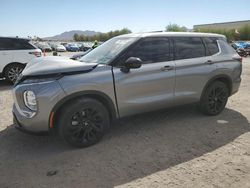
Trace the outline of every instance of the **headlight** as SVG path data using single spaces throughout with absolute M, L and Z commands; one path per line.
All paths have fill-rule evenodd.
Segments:
M 33 111 L 37 111 L 37 106 L 36 97 L 33 91 L 25 91 L 23 95 L 24 99 L 24 102 L 26 106 L 27 107 L 31 110 Z

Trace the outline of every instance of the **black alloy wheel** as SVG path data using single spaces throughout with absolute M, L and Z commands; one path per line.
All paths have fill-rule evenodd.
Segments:
M 106 109 L 103 104 L 98 101 L 94 99 L 86 98 L 82 98 L 75 101 L 70 104 L 65 106 L 60 115 L 61 119 L 59 121 L 59 132 L 61 136 L 65 141 L 74 146 L 79 147 L 87 147 L 91 145 L 95 144 L 100 141 L 105 133 L 109 126 L 109 115 Z
M 229 90 L 226 84 L 220 81 L 217 81 L 213 83 L 206 89 L 204 94 L 200 102 L 200 107 L 203 112 L 209 115 L 217 115 L 223 111 L 226 105 L 229 95 Z

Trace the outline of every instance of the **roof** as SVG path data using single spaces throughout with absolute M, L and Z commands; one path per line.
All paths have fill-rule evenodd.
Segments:
M 189 36 L 198 37 L 226 37 L 223 35 L 211 33 L 207 33 L 191 32 L 148 32 L 146 33 L 134 33 L 122 35 L 121 35 L 116 38 L 131 37 L 139 37 L 137 38 L 149 37 L 166 36 L 181 36 L 185 37 Z
M 32 40 L 28 38 L 24 38 L 14 37 L 6 37 L 0 36 L 0 38 L 10 39 L 14 39 L 25 40 Z

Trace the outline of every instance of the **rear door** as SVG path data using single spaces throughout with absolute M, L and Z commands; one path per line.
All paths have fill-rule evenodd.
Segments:
M 118 67 L 114 67 L 113 70 L 117 100 L 120 116 L 124 116 L 153 110 L 162 108 L 173 105 L 174 90 L 175 74 L 175 70 L 174 63 L 172 60 L 173 57 L 172 52 L 171 43 L 169 38 L 161 37 L 159 38 L 146 38 L 140 41 L 125 54 L 121 59 Z M 130 57 L 137 57 L 141 59 L 143 63 L 139 69 L 131 69 L 129 73 L 121 72 L 119 67 Z
M 12 48 L 12 43 L 11 39 L 7 38 L 0 38 L 0 73 L 2 73 L 4 68 L 7 64 L 11 63 L 13 59 L 13 55 L 11 50 Z
M 209 79 L 213 71 L 216 70 L 216 67 L 213 60 L 213 56 L 208 53 L 208 48 L 206 52 L 205 44 L 204 40 L 199 37 L 175 37 L 174 40 L 175 55 L 176 75 L 175 101 L 175 105 L 189 103 L 200 101 L 199 100 L 204 87 Z M 210 44 L 211 49 L 211 53 L 217 53 Z M 217 49 L 219 53 L 219 49 L 217 48 Z

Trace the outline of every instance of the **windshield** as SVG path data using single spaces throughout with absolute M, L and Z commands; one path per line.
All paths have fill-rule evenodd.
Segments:
M 107 64 L 117 56 L 120 52 L 126 48 L 131 44 L 139 38 L 114 38 L 109 40 L 90 52 L 86 55 L 81 58 L 80 61 L 82 62 L 103 64 Z

